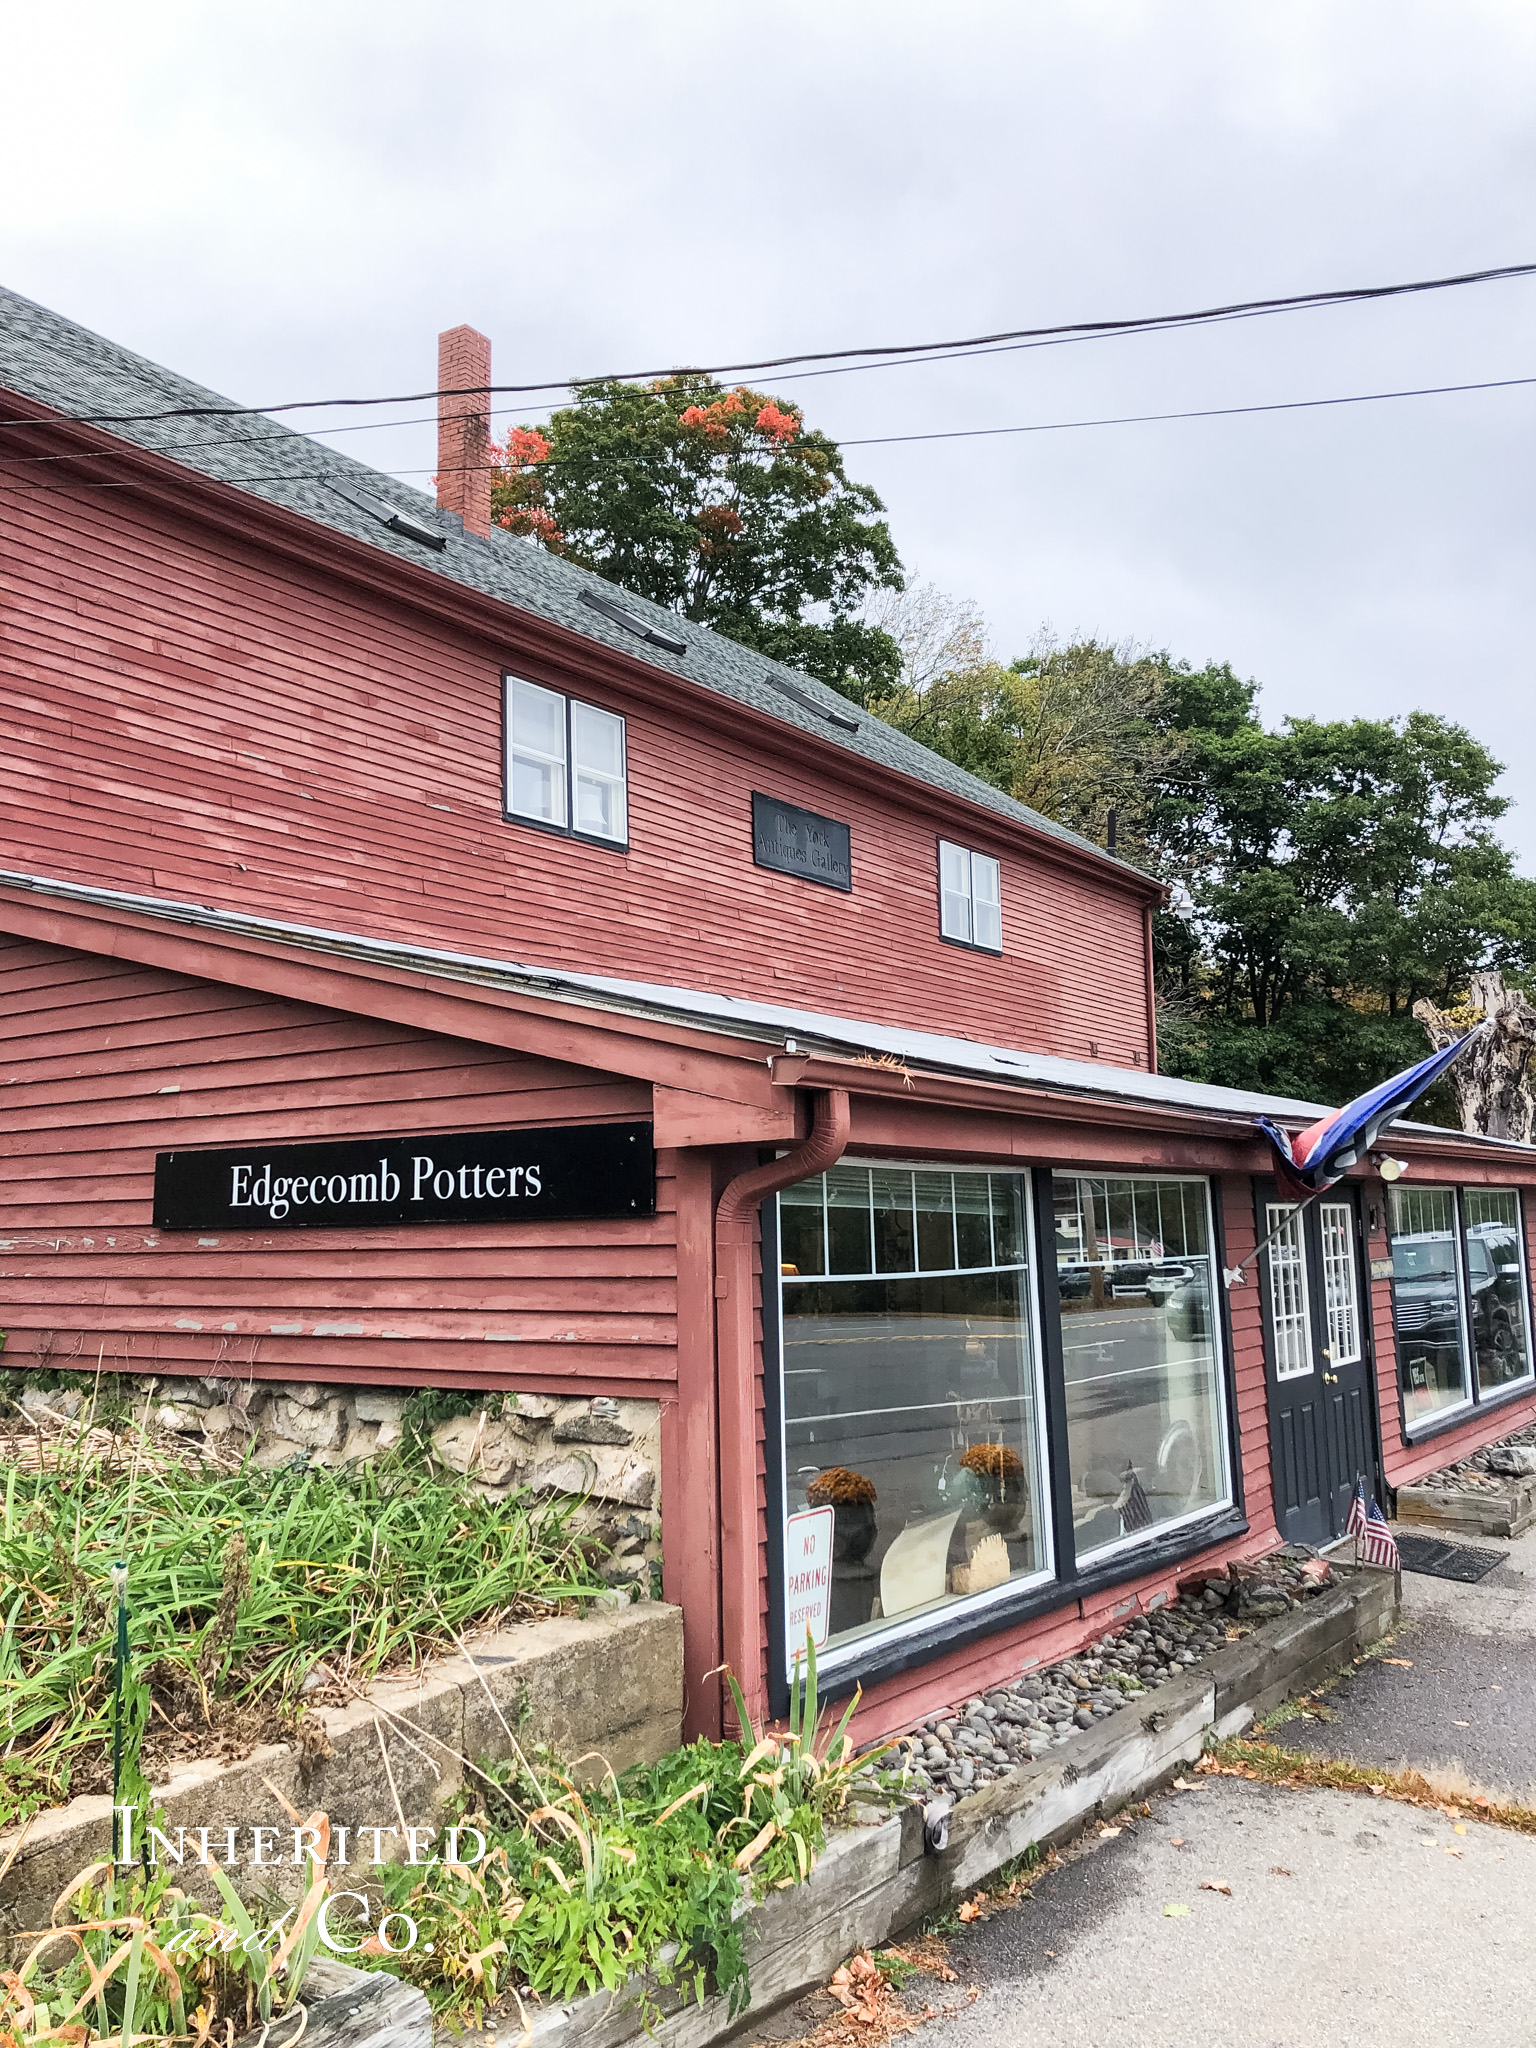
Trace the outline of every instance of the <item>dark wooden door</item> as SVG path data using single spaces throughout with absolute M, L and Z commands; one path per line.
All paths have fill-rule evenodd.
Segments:
M 1379 1489 L 1370 1335 L 1357 1198 L 1351 1189 L 1338 1187 L 1298 1209 L 1286 1202 L 1272 1182 L 1257 1185 L 1258 1235 L 1284 1225 L 1260 1259 L 1276 1520 L 1284 1539 L 1318 1546 L 1344 1534 L 1351 1498 L 1360 1477 L 1373 1494 Z

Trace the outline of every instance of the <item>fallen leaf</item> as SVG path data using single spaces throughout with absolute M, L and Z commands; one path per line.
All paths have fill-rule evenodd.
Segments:
M 1099 1839 L 1106 1840 L 1118 1837 L 1121 1831 L 1120 1827 L 1109 1825 L 1102 1825 L 1099 1832 Z
M 1191 1909 L 1187 1904 L 1177 1903 L 1166 1903 L 1163 1910 L 1164 1917 L 1181 1917 L 1190 1915 Z
M 1176 1776 L 1172 1781 L 1172 1788 L 1177 1791 L 1187 1791 L 1195 1788 L 1181 1776 Z
M 1280 1875 L 1280 1876 L 1289 1877 L 1293 1876 L 1293 1872 L 1287 1868 L 1282 1866 L 1270 1866 L 1269 1874 Z
M 1174 1837 L 1170 1839 L 1170 1845 L 1176 1847 L 1180 1847 L 1184 1846 L 1185 1838 L 1179 1837 Z
M 1383 1664 L 1400 1668 L 1412 1668 L 1412 1660 L 1400 1658 L 1385 1658 L 1380 1660 Z
M 1429 1836 L 1418 1838 L 1419 1846 L 1434 1847 L 1438 1846 L 1436 1838 Z
M 1457 1823 L 1452 1830 L 1459 1835 L 1465 1836 L 1468 1831 L 1464 1823 Z
M 1372 1783 L 1369 1789 L 1374 1796 L 1385 1796 L 1387 1788 L 1384 1784 Z
M 1443 1852 L 1449 1856 L 1460 1858 L 1464 1852 L 1459 1846 L 1445 1846 Z
M 1205 1880 L 1200 1883 L 1200 1889 L 1222 1894 L 1228 1897 L 1232 1896 L 1232 1888 L 1229 1882 L 1222 1880 Z
M 967 1923 L 973 1922 L 981 1917 L 982 1907 L 980 1896 L 963 1902 L 957 1909 L 957 1916 L 962 1922 Z
M 1463 1728 L 1470 1726 L 1469 1721 L 1463 1720 L 1453 1720 L 1451 1725 Z

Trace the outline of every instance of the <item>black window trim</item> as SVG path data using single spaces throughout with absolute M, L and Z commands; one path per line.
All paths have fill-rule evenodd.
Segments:
M 1536 1395 L 1536 1330 L 1532 1324 L 1532 1286 L 1524 1186 L 1517 1183 L 1474 1183 L 1437 1181 L 1417 1183 L 1424 1187 L 1450 1191 L 1455 1209 L 1460 1322 L 1466 1344 L 1465 1367 L 1469 1395 L 1453 1407 L 1440 1410 L 1418 1425 L 1410 1426 L 1406 1416 L 1395 1316 L 1395 1279 L 1391 1282 L 1393 1370 L 1397 1388 L 1400 1445 L 1414 1449 L 1471 1424 L 1482 1414 L 1495 1412 Z M 1470 1316 L 1470 1305 L 1465 1259 L 1465 1193 L 1468 1185 L 1513 1193 L 1516 1200 L 1527 1352 L 1532 1368 L 1518 1380 L 1485 1395 L 1480 1391 Z M 1393 1242 L 1390 1199 L 1384 1204 L 1389 1251 Z
M 999 959 L 1005 955 L 1002 934 L 1002 858 L 940 834 L 935 839 L 936 903 L 940 943 L 963 950 L 979 952 L 990 958 Z M 974 938 L 960 939 L 943 930 L 943 905 L 944 889 L 942 867 L 943 847 L 950 846 L 972 857 L 979 853 L 985 858 L 994 861 L 998 867 L 999 913 L 999 942 L 995 947 L 982 944 Z M 975 931 L 974 888 L 971 894 L 971 928 Z
M 571 840 L 624 855 L 630 850 L 630 788 L 627 715 L 510 669 L 502 669 L 502 741 L 503 821 L 557 838 Z M 514 811 L 511 807 L 511 685 L 521 681 L 561 698 L 565 711 L 566 824 L 562 825 Z M 625 813 L 625 834 L 622 840 L 580 830 L 575 824 L 575 767 L 573 747 L 572 707 L 577 704 L 620 720 L 623 736 Z
M 898 1676 L 1041 1616 L 1063 1612 L 1093 1596 L 1170 1568 L 1248 1533 L 1237 1406 L 1235 1353 L 1228 1291 L 1218 1284 L 1217 1320 L 1230 1501 L 1159 1535 L 1117 1549 L 1079 1570 L 1073 1540 L 1061 1315 L 1054 1260 L 1047 1270 L 1045 1258 L 1054 1241 L 1054 1174 L 1148 1177 L 1145 1165 L 1029 1166 L 1013 1161 L 932 1157 L 921 1165 L 1021 1175 L 1026 1183 L 1039 1270 L 1033 1277 L 1045 1413 L 1055 1574 L 981 1608 L 968 1602 L 936 1611 L 930 1623 L 893 1637 L 871 1639 L 868 1655 L 817 1675 L 821 1698 L 838 1698 Z M 781 1263 L 777 1196 L 769 1196 L 760 1207 L 765 1434 L 767 1473 L 768 1679 L 770 1712 L 781 1719 L 788 1711 L 783 1571 L 787 1485 L 783 1438 L 781 1289 L 772 1281 Z M 1222 1174 L 1151 1175 L 1202 1181 L 1207 1191 L 1212 1261 L 1218 1276 L 1227 1267 Z

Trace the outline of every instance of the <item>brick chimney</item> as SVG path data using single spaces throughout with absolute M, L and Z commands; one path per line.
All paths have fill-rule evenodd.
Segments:
M 491 381 L 491 344 L 487 337 L 465 324 L 439 334 L 438 385 L 441 392 L 470 391 L 468 396 L 440 396 L 438 402 L 438 467 L 437 498 L 439 507 L 462 516 L 465 530 L 488 538 L 490 530 L 489 397 L 485 391 Z

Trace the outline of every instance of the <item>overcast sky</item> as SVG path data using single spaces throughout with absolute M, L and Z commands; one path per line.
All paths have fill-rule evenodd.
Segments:
M 787 0 L 787 4 L 400 4 L 400 0 L 80 5 L 10 12 L 0 153 L 0 281 L 243 402 L 429 388 L 438 329 L 466 320 L 492 335 L 498 379 L 542 378 L 1179 310 L 1225 301 L 1436 275 L 1536 258 L 1536 8 L 1527 0 L 1283 0 L 1023 0 Z M 1229 662 L 1261 682 L 1264 717 L 1439 711 L 1466 723 L 1509 764 L 1507 833 L 1536 870 L 1536 718 L 1532 718 L 1534 387 L 1295 413 L 849 451 L 850 471 L 879 488 L 908 571 L 980 604 L 1005 657 L 1047 625 Z M 1151 339 L 1114 339 L 942 365 L 769 384 L 837 438 L 1077 419 L 1536 375 L 1534 279 Z M 433 467 L 433 432 L 420 424 L 341 436 L 336 443 L 404 473 Z

